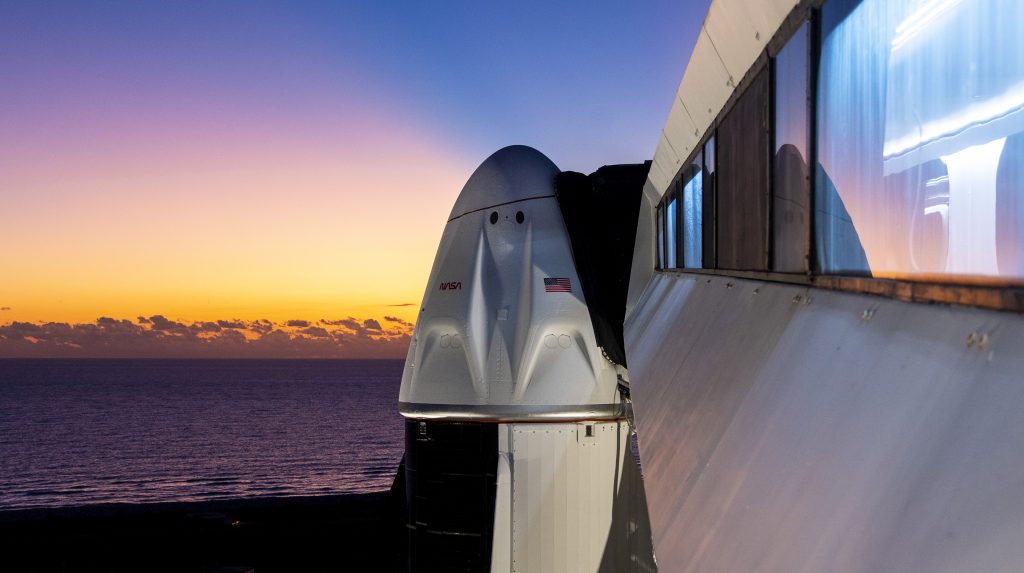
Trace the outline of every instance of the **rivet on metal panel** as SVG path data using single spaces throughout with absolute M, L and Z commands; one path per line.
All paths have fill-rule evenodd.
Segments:
M 978 346 L 979 350 L 985 349 L 988 346 L 990 339 L 989 335 L 986 333 L 982 334 L 978 342 Z
M 813 298 L 813 297 L 809 295 L 808 295 L 804 297 L 803 302 L 804 307 L 808 305 L 812 302 Z
M 735 285 L 731 282 L 727 282 L 726 284 L 726 288 L 731 288 Z
M 760 39 L 760 35 L 759 31 L 755 31 L 755 40 L 759 40 Z
M 868 322 L 873 318 L 875 311 L 874 309 L 865 309 L 861 314 L 860 318 L 864 322 Z
M 795 295 L 793 298 L 792 302 L 795 304 L 798 304 L 802 302 L 802 298 L 804 298 L 800 295 Z
M 755 288 L 753 291 L 754 296 L 755 295 L 759 294 L 759 288 Z
M 979 337 L 977 332 L 971 332 L 967 338 L 967 347 L 969 348 L 973 347 L 978 340 Z

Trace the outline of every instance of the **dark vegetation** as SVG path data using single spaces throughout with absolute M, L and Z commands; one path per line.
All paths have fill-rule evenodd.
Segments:
M 0 552 L 0 570 L 30 572 L 178 572 L 187 573 L 244 572 L 393 571 L 397 569 L 401 509 L 395 506 L 388 492 L 310 497 L 239 499 L 202 502 L 134 505 L 112 504 L 72 508 L 25 510 L 0 512 L 0 538 L 5 549 Z

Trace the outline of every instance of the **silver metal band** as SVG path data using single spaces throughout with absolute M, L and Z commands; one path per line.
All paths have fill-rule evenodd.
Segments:
M 439 404 L 399 402 L 399 410 L 402 416 L 409 418 L 461 420 L 481 420 L 506 422 L 523 421 L 560 421 L 592 419 L 617 419 L 625 416 L 625 409 L 621 403 L 575 405 L 489 405 Z

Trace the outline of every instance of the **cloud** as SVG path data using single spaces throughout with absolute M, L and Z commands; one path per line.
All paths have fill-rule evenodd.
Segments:
M 336 326 L 343 326 L 351 330 L 358 331 L 362 329 L 362 323 L 358 320 L 352 317 L 348 317 L 350 318 L 335 320 L 327 320 L 321 319 L 320 323 L 325 325 Z
M 218 321 L 217 323 L 211 322 L 203 322 L 198 328 L 203 332 L 220 332 L 222 329 Z
M 389 328 L 384 328 L 376 318 L 348 318 L 336 320 L 319 320 L 316 326 L 305 320 L 292 320 L 279 324 L 266 319 L 247 321 L 232 319 L 186 322 L 169 319 L 160 314 L 138 318 L 134 321 L 102 316 L 91 323 L 27 322 L 0 323 L 0 357 L 187 358 L 400 358 L 405 356 L 410 340 L 411 324 L 392 317 L 384 318 Z
M 264 319 L 259 319 L 248 323 L 247 328 L 257 333 L 262 334 L 266 334 L 272 331 L 274 327 L 273 323 L 271 321 Z
M 13 309 L 9 306 L 2 306 L 1 308 L 0 306 L 0 311 L 9 311 Z
M 163 331 L 180 332 L 189 330 L 184 324 L 174 321 L 169 320 L 162 315 L 154 315 L 149 317 L 150 322 L 153 330 Z
M 246 324 L 240 320 L 218 320 L 217 323 L 220 327 L 224 328 L 233 329 L 242 329 L 246 328 Z
M 328 338 L 332 335 L 325 329 L 320 327 L 310 327 L 304 328 L 298 331 L 299 333 L 317 338 Z
M 392 307 L 404 307 L 415 306 L 415 303 L 401 303 L 397 304 L 391 304 L 385 305 L 383 306 Z
M 370 330 L 374 330 L 378 331 L 382 330 L 381 324 L 377 320 L 373 319 L 365 319 L 362 325 L 365 329 Z
M 400 318 L 391 316 L 384 316 L 383 318 L 385 321 L 395 323 L 405 327 L 412 328 L 414 325 L 411 323 Z

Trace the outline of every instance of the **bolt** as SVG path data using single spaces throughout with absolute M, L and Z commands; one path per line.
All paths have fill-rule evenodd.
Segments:
M 987 347 L 989 343 L 990 339 L 989 335 L 986 333 L 982 334 L 978 342 L 979 349 L 983 349 Z

